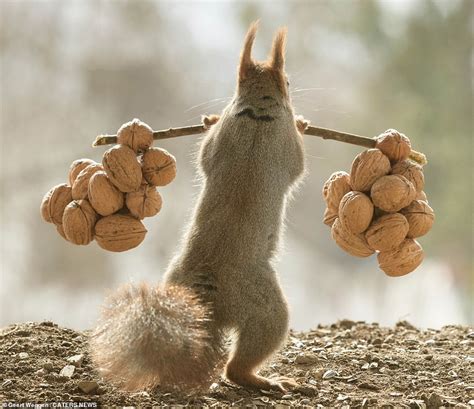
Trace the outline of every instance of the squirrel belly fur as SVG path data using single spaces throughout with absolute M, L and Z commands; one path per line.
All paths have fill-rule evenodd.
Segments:
M 258 62 L 250 56 L 258 25 L 253 23 L 247 33 L 240 58 L 237 89 L 232 100 L 219 117 L 207 118 L 204 122 L 209 129 L 201 144 L 198 163 L 202 181 L 202 188 L 180 251 L 167 268 L 163 285 L 155 287 L 126 285 L 107 299 L 98 325 L 91 338 L 90 345 L 92 360 L 103 376 L 129 390 L 137 390 L 158 385 L 186 389 L 208 387 L 223 372 L 230 381 L 245 387 L 283 391 L 295 383 L 289 378 L 265 378 L 257 374 L 258 369 L 285 341 L 288 330 L 288 306 L 272 264 L 283 229 L 286 201 L 304 173 L 304 153 L 302 132 L 307 123 L 296 119 L 289 96 L 287 76 L 284 71 L 286 30 L 280 29 L 275 36 L 268 61 Z M 229 333 L 233 333 L 231 349 L 227 343 Z

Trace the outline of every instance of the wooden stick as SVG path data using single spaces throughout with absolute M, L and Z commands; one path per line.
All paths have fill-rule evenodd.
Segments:
M 351 144 L 368 148 L 375 148 L 376 144 L 376 139 L 362 136 L 309 125 L 305 130 L 304 134 Z M 166 139 L 203 133 L 208 129 L 205 125 L 200 124 L 184 127 L 174 128 L 170 128 L 166 130 L 154 131 L 153 134 L 155 140 Z M 92 145 L 94 147 L 105 145 L 113 144 L 117 143 L 117 139 L 116 135 L 98 135 Z M 421 165 L 425 165 L 427 162 L 426 156 L 419 152 L 412 150 L 409 158 Z

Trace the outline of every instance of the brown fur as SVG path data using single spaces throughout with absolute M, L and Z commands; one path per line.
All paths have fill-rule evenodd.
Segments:
M 298 131 L 289 95 L 284 63 L 285 29 L 276 34 L 268 62 L 257 62 L 252 59 L 251 52 L 257 29 L 255 22 L 246 34 L 238 72 L 238 83 L 235 95 L 220 117 L 207 121 L 210 128 L 201 145 L 198 164 L 202 180 L 202 189 L 180 252 L 171 263 L 165 275 L 165 286 L 191 289 L 209 309 L 209 320 L 200 319 L 206 335 L 189 338 L 190 332 L 182 331 L 182 335 L 190 344 L 197 337 L 197 349 L 202 348 L 202 367 L 216 368 L 222 357 L 226 332 L 235 334 L 234 344 L 230 352 L 225 372 L 230 381 L 248 387 L 283 390 L 292 383 L 284 379 L 272 380 L 257 376 L 257 369 L 284 343 L 288 328 L 288 307 L 272 262 L 276 254 L 282 232 L 287 199 L 304 172 L 304 159 L 302 135 Z M 104 363 L 113 371 L 117 370 L 122 375 L 131 375 L 121 370 L 122 356 L 141 362 L 160 361 L 162 366 L 156 366 L 156 378 L 151 377 L 152 371 L 145 371 L 142 377 L 150 381 L 162 379 L 161 371 L 182 367 L 184 371 L 170 370 L 179 377 L 177 384 L 188 385 L 186 370 L 197 364 L 178 348 L 173 349 L 162 337 L 170 328 L 160 332 L 157 325 L 176 324 L 169 316 L 170 311 L 159 308 L 165 315 L 158 317 L 146 308 L 138 309 L 138 314 L 150 314 L 146 317 L 139 317 L 140 322 L 156 319 L 155 330 L 139 327 L 153 340 L 155 347 L 144 347 L 132 340 L 141 334 L 132 332 L 137 328 L 120 304 L 110 315 L 105 327 L 112 333 L 122 319 L 130 326 L 120 324 L 121 331 L 129 338 L 130 346 L 124 342 L 114 343 L 116 338 L 106 334 L 95 345 L 97 362 Z M 184 317 L 185 312 L 176 306 L 175 316 Z M 130 296 L 124 295 L 124 303 L 131 306 Z M 135 378 L 140 378 L 138 371 L 134 371 Z M 109 344 L 113 352 L 106 352 Z

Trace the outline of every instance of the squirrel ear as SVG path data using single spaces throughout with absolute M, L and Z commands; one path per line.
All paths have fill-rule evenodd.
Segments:
M 272 48 L 269 60 L 270 60 L 270 66 L 274 69 L 279 71 L 283 71 L 285 62 L 285 48 L 287 31 L 287 27 L 282 27 L 276 33 L 273 41 Z
M 247 76 L 248 72 L 254 68 L 255 64 L 251 56 L 253 43 L 255 39 L 259 21 L 257 20 L 252 23 L 249 28 L 246 35 L 240 57 L 239 74 L 239 80 L 243 80 Z

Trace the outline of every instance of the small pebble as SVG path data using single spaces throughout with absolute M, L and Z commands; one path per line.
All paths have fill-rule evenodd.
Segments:
M 7 388 L 13 384 L 13 381 L 10 379 L 6 379 L 1 385 L 2 388 Z
M 70 364 L 75 366 L 76 367 L 80 367 L 82 363 L 84 356 L 83 354 L 80 354 L 72 356 L 68 358 L 67 359 L 67 360 Z
M 87 394 L 94 392 L 99 386 L 97 382 L 93 381 L 79 381 L 77 385 L 81 391 L 82 391 Z
M 301 353 L 296 357 L 294 362 L 297 364 L 302 364 L 300 365 L 307 364 L 313 364 L 319 362 L 319 359 L 317 355 L 310 353 Z
M 45 362 L 42 367 L 47 371 L 51 371 L 53 370 L 53 366 L 52 362 L 48 362 L 50 361 L 46 362 Z
M 20 359 L 27 359 L 29 356 L 30 355 L 26 352 L 20 352 L 18 355 Z
M 60 371 L 59 375 L 64 377 L 71 378 L 73 375 L 75 370 L 75 366 L 71 365 L 67 365 Z
M 333 378 L 339 374 L 335 371 L 331 369 L 329 369 L 323 374 L 322 379 L 329 379 Z

